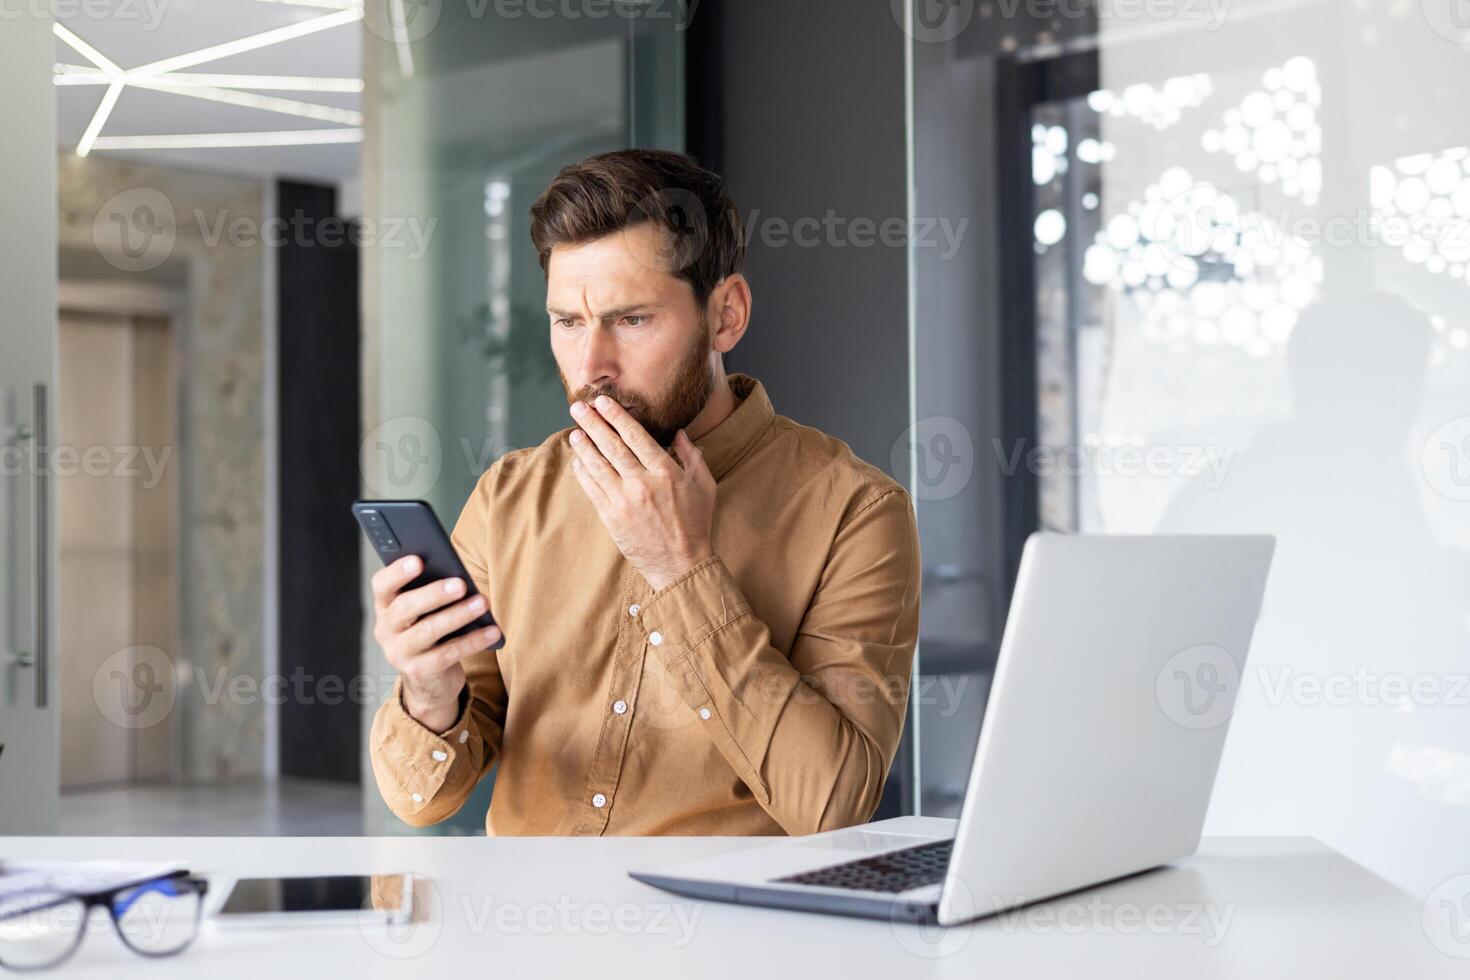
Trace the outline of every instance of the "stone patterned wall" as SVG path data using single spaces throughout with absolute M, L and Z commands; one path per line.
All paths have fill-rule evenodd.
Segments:
M 266 188 L 261 182 L 62 153 L 58 166 L 61 247 L 97 256 L 98 278 L 171 283 L 187 297 L 186 311 L 173 323 L 178 369 L 178 560 L 180 621 L 171 658 L 175 685 L 171 720 L 182 780 L 208 782 L 260 776 L 264 764 L 265 704 L 260 694 L 265 666 L 263 626 L 264 518 L 264 285 L 269 252 L 260 239 Z

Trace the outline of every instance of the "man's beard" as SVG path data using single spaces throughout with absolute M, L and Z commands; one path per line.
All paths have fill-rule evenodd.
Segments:
M 713 390 L 714 374 L 709 362 L 709 347 L 702 328 L 695 342 L 676 369 L 672 387 L 659 405 L 654 406 L 637 393 L 608 386 L 584 386 L 573 394 L 565 376 L 558 367 L 558 372 L 570 405 L 580 400 L 590 403 L 599 395 L 607 395 L 619 403 L 649 434 L 662 447 L 670 447 L 679 429 L 687 427 L 705 406 Z

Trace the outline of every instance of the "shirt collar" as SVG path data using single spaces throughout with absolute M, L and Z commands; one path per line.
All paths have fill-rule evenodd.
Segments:
M 718 481 L 751 450 L 770 425 L 774 417 L 774 409 L 762 384 L 754 378 L 737 372 L 727 374 L 728 383 L 738 403 L 733 412 L 714 428 L 694 440 L 694 445 L 700 449 L 714 478 Z

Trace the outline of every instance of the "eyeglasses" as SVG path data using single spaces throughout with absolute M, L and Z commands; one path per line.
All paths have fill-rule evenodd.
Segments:
M 69 894 L 51 891 L 23 893 L 0 898 L 0 967 L 19 971 L 42 970 L 61 964 L 80 946 L 92 907 L 105 907 L 117 934 L 126 946 L 140 955 L 155 957 L 174 955 L 188 946 L 197 936 L 207 881 L 182 873 L 92 894 Z

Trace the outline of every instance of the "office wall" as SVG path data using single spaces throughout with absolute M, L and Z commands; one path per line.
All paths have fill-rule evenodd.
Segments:
M 905 235 L 879 235 L 883 226 L 908 228 L 905 96 L 905 35 L 888 4 L 815 0 L 795 4 L 769 0 L 706 0 L 698 6 L 688 33 L 687 151 L 724 176 L 747 230 L 747 274 L 753 293 L 752 321 L 745 337 L 725 358 L 725 368 L 761 379 L 777 412 L 845 440 L 857 455 L 907 484 L 910 383 L 907 245 Z M 878 816 L 913 812 L 915 801 L 911 735 L 904 736 Z
M 778 0 L 706 0 L 698 6 L 690 30 L 689 152 L 724 175 L 743 218 L 749 222 L 747 272 L 755 299 L 747 337 L 726 358 L 726 369 L 748 373 L 763 381 L 778 412 L 843 439 L 861 457 L 889 472 L 892 446 L 908 425 L 909 401 L 906 248 L 867 239 L 863 223 L 906 218 L 904 36 L 886 3 L 855 3 L 831 0 L 791 3 Z

